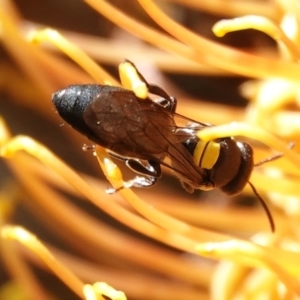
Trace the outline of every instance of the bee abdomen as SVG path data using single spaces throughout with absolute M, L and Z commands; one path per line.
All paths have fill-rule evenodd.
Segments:
M 53 94 L 52 96 L 52 100 L 54 104 L 57 111 L 61 117 L 75 129 L 87 136 L 93 135 L 92 131 L 86 123 L 83 117 L 84 112 L 87 107 L 91 104 L 97 95 L 101 93 L 103 86 L 94 84 L 90 84 L 88 85 L 72 85 Z

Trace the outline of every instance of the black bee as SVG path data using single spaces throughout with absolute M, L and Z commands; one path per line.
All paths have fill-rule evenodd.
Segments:
M 119 87 L 95 84 L 81 85 L 72 85 L 55 93 L 52 100 L 60 116 L 75 129 L 97 144 L 107 149 L 111 156 L 124 161 L 129 168 L 140 175 L 131 181 L 131 185 L 139 187 L 151 187 L 161 176 L 161 165 L 171 168 L 189 193 L 195 189 L 208 190 L 219 188 L 228 195 L 238 195 L 248 182 L 261 202 L 268 216 L 273 231 L 274 223 L 271 215 L 266 205 L 249 180 L 254 165 L 252 148 L 248 143 L 236 141 L 233 137 L 226 137 L 208 142 L 201 141 L 196 135 L 197 131 L 212 125 L 197 122 L 176 113 L 176 98 L 169 96 L 161 87 L 148 83 L 131 62 L 140 78 L 147 86 L 148 92 L 161 98 L 153 100 L 148 97 L 144 99 L 138 98 L 133 91 Z

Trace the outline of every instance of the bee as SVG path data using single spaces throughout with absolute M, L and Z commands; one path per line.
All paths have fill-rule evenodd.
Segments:
M 207 190 L 218 188 L 227 195 L 238 195 L 248 183 L 261 202 L 266 212 L 273 232 L 275 227 L 270 211 L 249 180 L 254 166 L 252 147 L 248 143 L 239 141 L 230 136 L 206 142 L 200 140 L 196 134 L 199 130 L 212 125 L 198 122 L 176 113 L 177 100 L 157 85 L 148 83 L 131 62 L 127 61 L 135 69 L 139 77 L 145 84 L 149 93 L 159 97 L 153 100 L 149 96 L 142 100 L 132 91 L 122 87 L 94 84 L 72 85 L 53 94 L 52 100 L 60 116 L 75 129 L 95 143 L 107 149 L 108 153 L 113 157 L 123 161 L 133 171 L 139 175 L 126 186 L 145 187 L 153 186 L 161 176 L 161 165 L 170 168 L 179 179 L 186 190 L 191 193 L 196 189 Z

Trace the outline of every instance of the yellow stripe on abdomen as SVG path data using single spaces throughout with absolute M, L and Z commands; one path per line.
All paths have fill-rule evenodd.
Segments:
M 207 142 L 199 141 L 196 146 L 193 155 L 195 163 L 195 164 L 202 168 L 208 169 L 212 169 L 216 162 L 219 156 L 220 150 L 220 144 L 216 142 L 212 141 Z

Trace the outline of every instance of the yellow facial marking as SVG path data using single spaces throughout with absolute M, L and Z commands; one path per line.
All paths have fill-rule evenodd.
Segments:
M 199 167 L 207 169 L 212 169 L 216 162 L 219 156 L 220 150 L 220 144 L 213 141 L 207 142 L 205 142 L 199 141 L 196 146 L 193 157 L 195 162 Z

